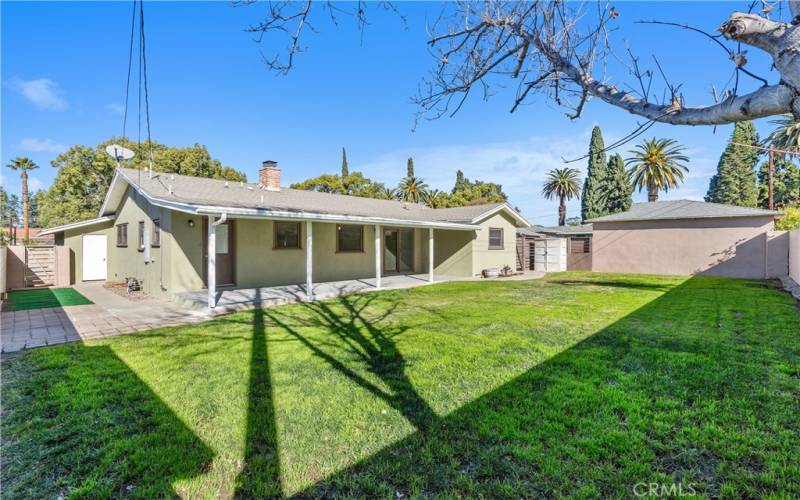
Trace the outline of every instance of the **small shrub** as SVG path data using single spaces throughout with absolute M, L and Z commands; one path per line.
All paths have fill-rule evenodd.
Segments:
M 784 216 L 777 220 L 775 226 L 777 230 L 791 230 L 800 228 L 800 207 L 788 207 L 782 210 L 785 214 Z

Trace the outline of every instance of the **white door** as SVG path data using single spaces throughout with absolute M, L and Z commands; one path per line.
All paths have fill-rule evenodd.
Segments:
M 86 281 L 95 280 L 105 280 L 107 277 L 107 250 L 106 235 L 98 234 L 83 235 L 82 280 Z

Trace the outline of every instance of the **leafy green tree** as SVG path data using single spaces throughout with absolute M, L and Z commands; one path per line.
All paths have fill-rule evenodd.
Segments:
M 629 210 L 632 204 L 632 199 L 633 187 L 625 167 L 624 161 L 621 155 L 617 153 L 612 156 L 609 161 L 608 166 L 606 187 L 604 197 L 605 212 L 609 214 L 623 212 Z
M 395 198 L 400 201 L 415 203 L 426 203 L 429 196 L 429 186 L 425 183 L 423 179 L 412 176 L 411 177 L 407 177 L 402 180 L 395 191 Z
M 5 227 L 9 227 L 12 218 L 14 224 L 18 224 L 20 220 L 21 207 L 19 197 L 15 194 L 9 194 L 2 185 L 0 188 L 0 226 Z
M 296 189 L 355 196 L 380 199 L 388 199 L 392 198 L 391 191 L 386 189 L 382 183 L 373 181 L 365 176 L 360 172 L 351 172 L 344 178 L 339 175 L 331 174 L 325 174 L 297 183 L 292 184 L 290 187 Z
M 409 178 L 413 178 L 415 177 L 414 166 L 413 158 L 409 157 L 407 161 L 407 173 L 406 177 Z
M 775 226 L 777 230 L 789 230 L 800 229 L 800 207 L 789 207 L 784 210 L 785 215 L 776 221 Z
M 42 227 L 40 221 L 40 210 L 39 208 L 46 194 L 46 190 L 42 189 L 38 189 L 31 198 L 30 201 L 30 210 L 29 221 L 30 227 L 37 228 Z
M 29 236 L 30 200 L 30 195 L 28 187 L 28 172 L 35 169 L 40 168 L 31 159 L 24 157 L 18 157 L 5 166 L 11 169 L 20 172 L 22 193 L 22 207 L 23 229 L 23 241 L 29 241 Z
M 571 226 L 577 226 L 581 225 L 582 221 L 580 217 L 574 216 L 576 217 L 571 217 L 566 219 L 566 225 Z
M 677 188 L 680 182 L 684 181 L 684 174 L 689 171 L 685 164 L 690 160 L 683 153 L 685 148 L 672 139 L 653 139 L 645 139 L 641 144 L 637 145 L 635 150 L 629 151 L 633 156 L 625 161 L 630 168 L 629 173 L 634 188 L 642 189 L 646 187 L 648 195 L 648 203 L 657 201 L 659 191 L 667 191 L 672 188 Z
M 146 144 L 140 144 L 121 138 L 113 138 L 100 144 L 95 148 L 79 145 L 74 146 L 54 159 L 50 164 L 58 170 L 53 185 L 39 201 L 40 224 L 46 228 L 96 217 L 114 173 L 116 163 L 105 151 L 106 146 L 113 143 L 132 149 L 137 155 L 124 166 L 145 170 L 148 164 L 148 149 Z M 153 142 L 153 171 L 236 181 L 247 180 L 244 174 L 222 164 L 211 157 L 205 146 L 197 144 L 190 147 L 171 147 Z
M 775 207 L 781 209 L 793 206 L 800 206 L 800 170 L 795 163 L 785 156 L 781 156 L 776 159 L 774 166 L 773 179 L 773 198 Z M 759 188 L 758 199 L 758 205 L 763 208 L 768 208 L 768 162 L 765 161 L 760 165 L 758 175 Z
M 562 226 L 566 225 L 566 201 L 580 196 L 579 178 L 580 173 L 577 169 L 571 168 L 563 168 L 561 169 L 554 169 L 548 172 L 543 186 L 542 193 L 547 200 L 553 199 L 554 197 L 559 199 L 559 218 L 558 225 Z
M 751 121 L 736 123 L 728 143 L 719 160 L 716 174 L 711 178 L 708 191 L 704 201 L 751 207 L 755 207 L 758 202 L 758 191 L 755 168 L 757 164 L 760 151 L 754 148 L 740 145 L 743 144 L 758 145 L 759 139 L 755 127 Z
M 448 201 L 448 206 L 453 207 L 489 203 L 498 203 L 507 201 L 507 196 L 502 190 L 502 186 L 495 183 L 479 181 L 471 181 L 465 177 L 462 171 L 458 170 L 456 176 L 456 180 Z
M 341 177 L 344 178 L 348 177 L 349 173 L 349 167 L 346 154 L 346 151 L 344 147 L 342 147 L 342 158 L 341 173 Z
M 587 176 L 584 182 L 581 200 L 581 216 L 583 220 L 599 217 L 607 214 L 604 202 L 607 172 L 607 163 L 604 143 L 601 130 L 598 126 L 595 126 L 592 131 L 589 150 Z

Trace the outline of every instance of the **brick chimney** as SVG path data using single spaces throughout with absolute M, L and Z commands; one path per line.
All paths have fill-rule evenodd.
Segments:
M 276 161 L 267 160 L 262 162 L 262 167 L 259 171 L 259 183 L 262 188 L 272 191 L 280 191 L 280 179 L 281 181 L 280 170 Z

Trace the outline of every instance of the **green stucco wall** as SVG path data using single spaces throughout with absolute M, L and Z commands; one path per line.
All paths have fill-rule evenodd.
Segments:
M 492 268 L 502 268 L 507 264 L 512 270 L 516 270 L 516 226 L 512 217 L 503 212 L 498 212 L 480 223 L 482 230 L 477 231 L 472 246 L 473 259 L 472 264 L 472 275 L 479 275 L 483 269 Z M 503 228 L 504 246 L 503 250 L 489 249 L 489 228 Z
M 144 290 L 150 295 L 168 297 L 172 294 L 203 289 L 203 243 L 206 237 L 203 231 L 203 217 L 181 213 L 153 206 L 130 190 L 126 195 L 114 222 L 65 232 L 63 242 L 70 250 L 73 271 L 72 282 L 80 281 L 82 274 L 82 238 L 84 234 L 106 234 L 108 249 L 108 281 L 121 281 L 130 275 L 144 280 Z M 274 221 L 233 218 L 235 243 L 234 275 L 236 286 L 243 288 L 305 283 L 306 278 L 306 224 L 302 222 L 302 249 L 273 249 Z M 434 273 L 440 276 L 475 276 L 484 268 L 508 265 L 514 268 L 516 237 L 514 219 L 500 212 L 482 222 L 480 231 L 435 230 Z M 313 278 L 316 283 L 363 278 L 375 278 L 375 225 L 364 225 L 364 252 L 336 253 L 336 224 L 315 222 L 313 226 Z M 151 248 L 150 262 L 145 262 L 143 253 L 138 248 L 138 221 L 143 220 L 151 231 L 154 218 L 161 219 L 161 247 Z M 428 229 L 414 229 L 414 273 L 428 272 Z M 504 250 L 488 250 L 489 227 L 502 227 L 504 231 Z M 128 247 L 116 248 L 116 224 L 128 223 Z

